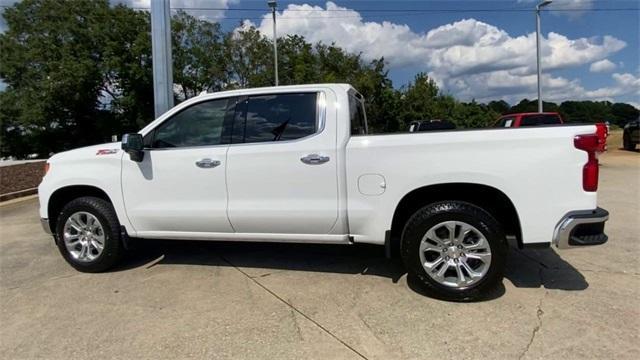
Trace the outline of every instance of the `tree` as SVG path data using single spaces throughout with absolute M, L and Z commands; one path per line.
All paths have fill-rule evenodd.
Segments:
M 95 1 L 83 0 L 64 2 L 52 0 L 26 0 L 6 9 L 3 15 L 8 25 L 7 31 L 0 35 L 0 77 L 8 84 L 1 100 L 3 105 L 0 111 L 3 138 L 2 155 L 25 155 L 32 152 L 43 156 L 65 149 L 107 141 L 111 134 L 118 134 L 123 129 L 133 129 L 149 120 L 152 108 L 149 26 L 146 15 L 122 6 L 111 8 L 106 0 Z M 21 142 L 15 137 L 23 137 L 29 141 Z
M 231 88 L 241 88 L 253 86 L 273 86 L 273 63 L 270 43 L 258 30 L 253 27 L 243 29 L 227 33 L 224 40 L 224 55 L 227 60 L 227 69 L 229 76 L 227 86 Z
M 9 29 L 0 36 L 0 76 L 8 85 L 7 91 L 14 94 L 4 97 L 16 100 L 11 109 L 15 128 L 14 135 L 26 136 L 39 140 L 30 142 L 30 151 L 45 154 L 65 148 L 93 143 L 100 140 L 92 128 L 96 126 L 96 119 L 100 117 L 99 98 L 105 85 L 101 65 L 104 54 L 103 45 L 105 41 L 104 20 L 108 13 L 109 7 L 107 1 L 82 1 L 64 2 L 49 0 L 27 0 L 5 10 L 4 16 Z
M 488 103 L 488 107 L 495 112 L 499 114 L 507 114 L 510 110 L 511 106 L 505 101 L 504 100 L 500 100 L 498 101 L 492 101 Z
M 172 19 L 172 39 L 173 73 L 174 82 L 180 90 L 179 98 L 183 100 L 195 96 L 204 91 L 218 91 L 223 90 L 229 85 L 227 62 L 224 51 L 224 35 L 221 30 L 220 24 L 198 19 L 180 10 Z
M 538 112 L 538 106 L 537 99 L 530 100 L 526 99 L 521 100 L 517 105 L 511 107 L 508 111 L 510 113 L 517 113 L 534 112 Z M 558 105 L 552 102 L 547 102 L 543 101 L 543 107 L 544 111 L 549 112 L 557 112 L 561 110 Z

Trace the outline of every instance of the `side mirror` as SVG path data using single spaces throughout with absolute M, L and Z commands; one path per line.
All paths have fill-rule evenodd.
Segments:
M 131 133 L 123 135 L 121 145 L 122 150 L 129 154 L 131 161 L 141 162 L 144 157 L 144 153 L 143 148 L 144 148 L 142 135 L 137 133 Z

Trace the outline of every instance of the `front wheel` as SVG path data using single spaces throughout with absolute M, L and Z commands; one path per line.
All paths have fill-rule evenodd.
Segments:
M 110 268 L 119 260 L 123 251 L 120 239 L 120 225 L 112 205 L 103 199 L 92 197 L 82 197 L 71 201 L 62 210 L 57 220 L 56 231 L 58 248 L 65 260 L 77 270 L 84 272 L 101 272 Z
M 401 246 L 402 257 L 409 274 L 418 279 L 428 295 L 447 300 L 462 301 L 476 300 L 489 294 L 499 286 L 502 280 L 507 249 L 506 239 L 500 224 L 488 213 L 475 205 L 460 201 L 445 201 L 428 205 L 417 211 L 406 224 L 402 235 Z

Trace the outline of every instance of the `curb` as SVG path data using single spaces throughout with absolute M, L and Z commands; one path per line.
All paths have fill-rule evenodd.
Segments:
M 0 207 L 8 206 L 11 205 L 24 202 L 38 198 L 38 194 L 33 194 L 35 195 L 30 195 L 12 199 L 5 201 L 0 202 Z

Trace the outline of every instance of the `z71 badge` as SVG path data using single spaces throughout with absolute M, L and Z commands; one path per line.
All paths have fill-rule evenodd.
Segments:
M 96 154 L 97 155 L 103 155 L 114 154 L 118 152 L 118 149 L 99 149 Z

